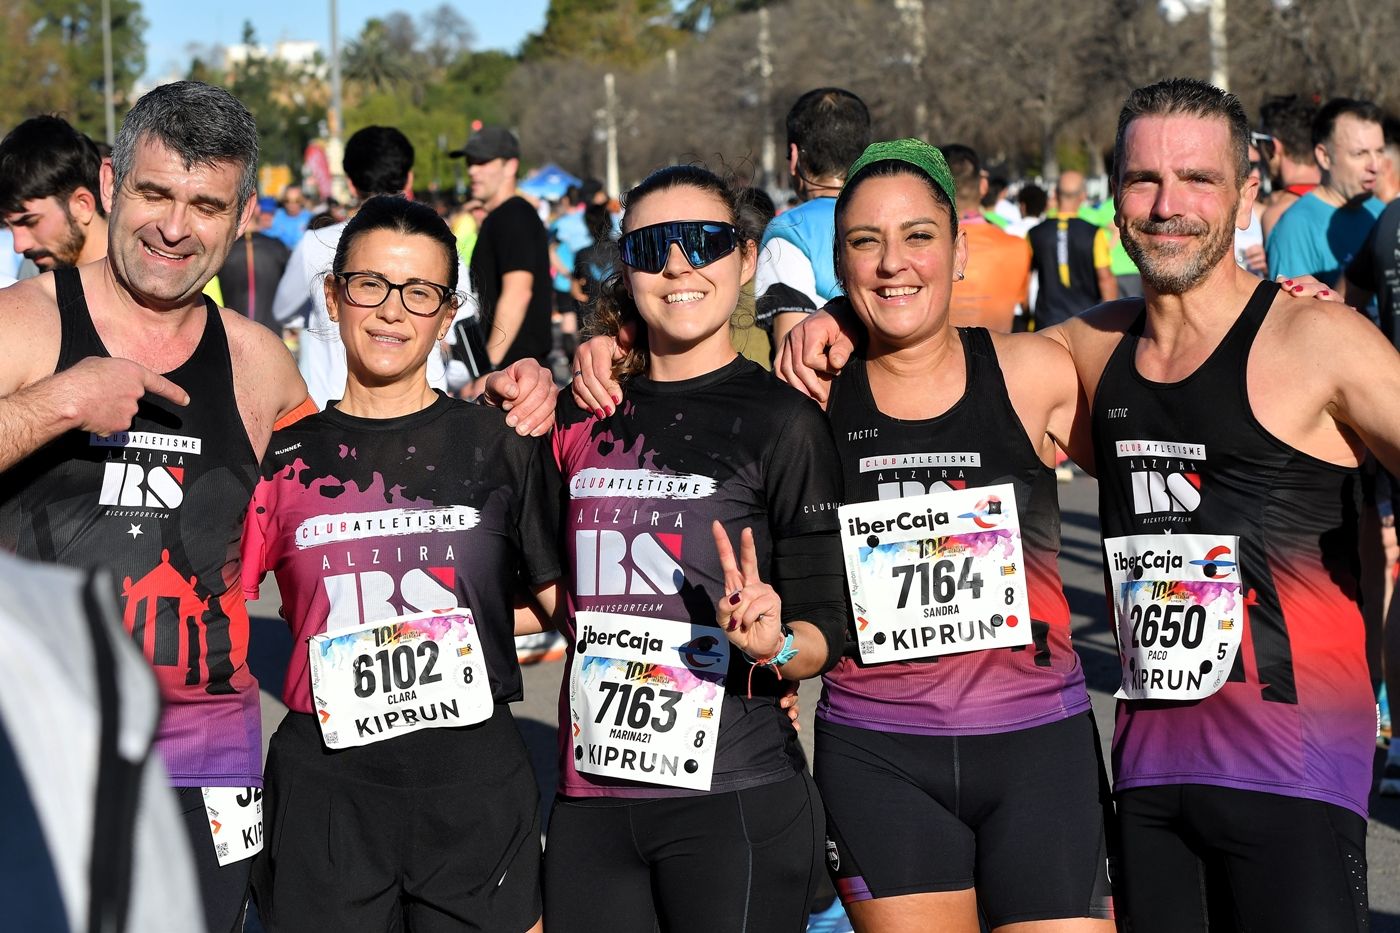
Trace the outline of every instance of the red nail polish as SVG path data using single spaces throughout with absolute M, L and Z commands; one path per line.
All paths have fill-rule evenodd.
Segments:
M 1326 296 L 1330 294 L 1329 290 L 1321 290 L 1323 291 L 1319 292 L 1319 297 Z
M 1295 285 L 1292 290 L 1294 292 L 1301 292 L 1304 288 L 1300 285 Z
M 736 593 L 729 597 L 729 601 L 731 605 L 737 605 L 741 600 L 740 594 L 736 592 Z
M 609 406 L 606 410 L 607 415 L 610 416 L 614 414 L 616 408 Z
M 615 404 L 620 405 L 622 400 L 621 395 L 616 395 L 612 397 Z
M 1290 280 L 1285 280 L 1284 284 L 1288 286 L 1292 286 L 1294 281 Z
M 606 416 L 605 412 L 601 409 L 596 409 L 594 413 L 597 418 L 601 419 Z

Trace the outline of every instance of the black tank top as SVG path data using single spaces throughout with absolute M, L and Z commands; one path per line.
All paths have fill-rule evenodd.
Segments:
M 1104 369 L 1092 409 L 1103 535 L 1194 533 L 1239 535 L 1238 566 L 1247 620 L 1232 673 L 1218 692 L 1197 702 L 1121 701 L 1113 754 L 1118 788 L 1181 783 L 1203 783 L 1320 799 L 1365 813 L 1371 775 L 1374 712 L 1357 601 L 1357 471 L 1316 459 L 1278 440 L 1256 420 L 1249 401 L 1246 373 L 1250 349 L 1280 286 L 1261 281 L 1242 313 L 1206 361 L 1185 379 L 1169 384 L 1151 382 L 1136 371 L 1135 353 L 1146 323 L 1145 310 L 1124 336 Z
M 853 358 L 833 385 L 827 411 L 841 458 L 848 504 L 1008 483 L 1014 487 L 1021 528 L 1033 633 L 1032 646 L 983 650 L 943 656 L 934 663 L 908 662 L 864 666 L 847 656 L 827 675 L 818 714 L 839 724 L 909 733 L 946 735 L 1000 732 L 1058 721 L 1089 709 L 1082 668 L 1070 642 L 1070 615 L 1056 564 L 1061 534 L 1055 472 L 1039 459 L 1011 402 L 992 339 L 984 328 L 959 328 L 966 364 L 966 384 L 963 396 L 939 417 L 902 421 L 880 413 L 870 388 L 865 359 Z
M 258 783 L 260 775 L 260 730 L 256 684 L 246 665 L 248 620 L 239 582 L 239 551 L 244 517 L 257 477 L 257 461 L 235 401 L 230 351 L 218 307 L 206 297 L 206 321 L 201 339 L 188 360 L 164 376 L 189 392 L 190 404 L 183 408 L 147 394 L 129 430 L 106 437 L 70 430 L 6 472 L 0 490 L 0 544 L 25 557 L 79 567 L 106 567 L 119 584 L 124 623 L 155 669 L 165 704 L 158 743 L 176 786 L 245 785 Z M 62 342 L 56 371 L 66 370 L 87 357 L 110 357 L 93 325 L 77 269 L 54 273 Z

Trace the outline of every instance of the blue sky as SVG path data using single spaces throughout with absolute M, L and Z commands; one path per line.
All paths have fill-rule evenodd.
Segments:
M 236 0 L 232 3 L 179 0 L 141 0 L 146 21 L 147 76 L 152 79 L 183 71 L 188 62 L 187 46 L 191 43 L 229 45 L 240 41 L 244 19 L 252 21 L 261 42 L 271 43 L 281 39 L 313 39 L 329 46 L 329 0 Z M 475 29 L 478 49 L 499 48 L 514 51 L 526 35 L 542 27 L 549 0 L 457 0 L 453 4 Z M 340 31 L 342 42 L 357 35 L 366 19 L 399 10 L 416 16 L 441 4 L 442 0 L 339 0 Z

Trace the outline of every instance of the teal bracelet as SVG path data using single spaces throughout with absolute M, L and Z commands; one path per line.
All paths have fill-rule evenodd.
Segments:
M 765 660 L 752 662 L 757 666 L 763 666 L 776 668 L 789 662 L 799 653 L 799 649 L 794 647 L 794 633 L 784 624 L 783 629 L 785 637 L 781 648 L 774 656 Z

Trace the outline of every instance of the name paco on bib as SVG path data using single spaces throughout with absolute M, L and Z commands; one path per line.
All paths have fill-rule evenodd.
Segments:
M 1240 646 L 1245 612 L 1238 564 L 1239 540 L 1235 535 L 1184 534 L 1180 535 L 1136 535 L 1106 538 L 1104 544 L 1115 614 L 1122 678 L 1116 697 L 1133 700 L 1198 700 L 1216 693 L 1227 679 Z
M 576 616 L 577 643 L 569 675 L 571 731 L 575 768 L 580 772 L 659 785 L 710 790 L 730 655 L 730 642 L 718 627 L 582 610 Z
M 462 607 L 450 610 L 416 614 L 317 635 L 309 639 L 311 690 L 325 745 L 332 749 L 366 745 L 422 729 L 467 726 L 490 718 L 493 706 L 486 666 L 471 611 Z
M 855 615 L 860 659 L 866 663 L 903 661 L 990 648 L 1030 645 L 1032 636 L 1021 536 L 1013 486 L 1003 484 L 843 506 L 839 511 L 847 579 Z

